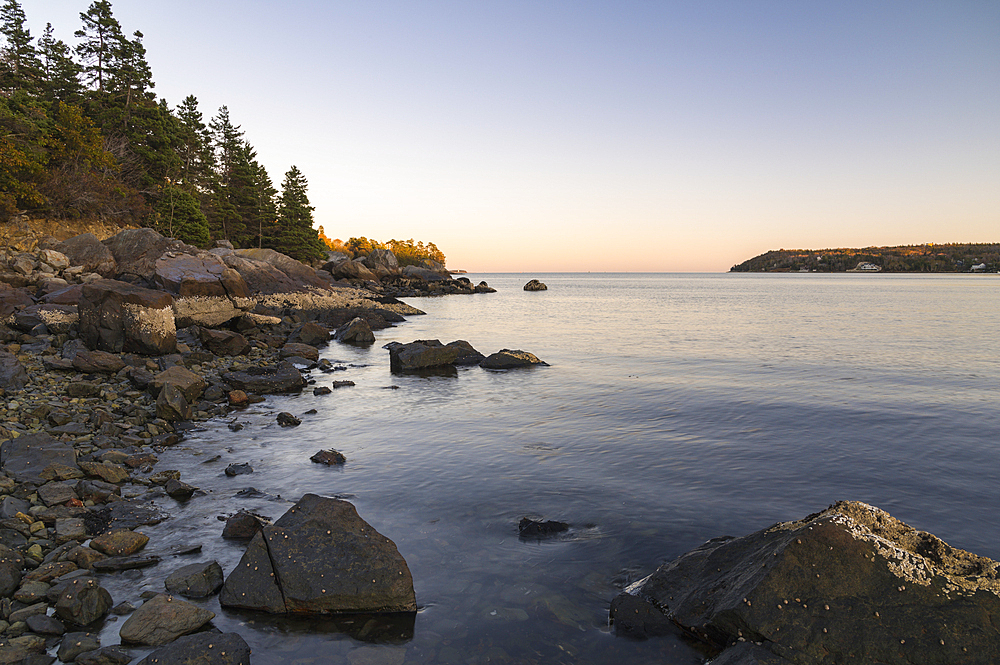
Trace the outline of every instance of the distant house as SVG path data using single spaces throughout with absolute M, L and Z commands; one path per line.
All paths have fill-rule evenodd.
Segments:
M 868 262 L 859 262 L 854 269 L 848 270 L 848 272 L 878 272 L 882 270 L 881 266 Z

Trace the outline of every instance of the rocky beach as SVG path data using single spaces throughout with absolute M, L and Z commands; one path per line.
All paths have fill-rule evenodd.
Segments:
M 218 525 L 218 536 L 247 544 L 238 566 L 226 571 L 215 561 L 178 566 L 163 555 L 195 551 L 195 543 L 151 543 L 143 528 L 172 518 L 152 500 L 196 501 L 214 488 L 190 485 L 179 471 L 161 468 L 158 457 L 177 447 L 192 428 L 278 394 L 308 391 L 316 375 L 344 370 L 319 355 L 328 344 L 371 345 L 374 331 L 423 312 L 397 300 L 401 296 L 488 293 L 491 287 L 448 275 L 441 266 L 400 268 L 390 251 L 310 267 L 271 250 L 198 249 L 141 229 L 121 231 L 103 241 L 88 233 L 61 241 L 48 239 L 4 253 L 0 278 L 0 414 L 4 419 L 0 439 L 0 663 L 163 663 L 250 663 L 250 648 L 237 632 L 219 633 L 199 599 L 217 595 L 222 607 L 279 615 L 385 614 L 410 631 L 418 604 L 411 572 L 396 543 L 371 526 L 347 499 L 305 494 L 275 521 L 241 510 Z M 612 628 L 621 640 L 678 633 L 699 642 L 714 663 L 833 663 L 873 654 L 886 663 L 995 663 L 1000 637 L 995 626 L 1000 573 L 995 562 L 951 547 L 871 506 L 849 502 L 745 537 L 710 541 L 608 599 Z M 391 372 L 448 376 L 464 364 L 499 370 L 545 364 L 529 352 L 507 349 L 485 356 L 464 341 L 419 340 L 387 344 Z M 162 570 L 163 593 L 111 595 L 104 576 L 136 569 Z M 546 539 L 570 527 L 563 523 L 521 520 L 521 538 Z M 116 616 L 120 642 L 101 640 L 93 628 Z M 344 455 L 332 448 L 316 452 L 312 464 L 343 465 Z M 282 429 L 299 426 L 299 416 L 283 411 L 275 420 Z M 230 478 L 252 472 L 249 464 L 230 464 L 224 474 Z M 332 387 L 350 387 L 351 381 L 334 381 Z

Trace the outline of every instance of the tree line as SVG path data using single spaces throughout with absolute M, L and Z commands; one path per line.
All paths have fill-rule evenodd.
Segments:
M 96 218 L 125 225 L 142 225 L 200 247 L 217 240 L 229 240 L 234 246 L 271 248 L 301 260 L 323 259 L 326 247 L 314 228 L 306 178 L 295 165 L 288 170 L 278 192 L 250 142 L 224 105 L 206 122 L 195 96 L 190 95 L 173 109 L 153 92 L 155 86 L 140 31 L 127 34 L 114 16 L 109 0 L 96 0 L 82 13 L 74 47 L 55 38 L 51 23 L 36 40 L 25 27 L 26 16 L 18 0 L 4 0 L 0 12 L 0 31 L 5 41 L 0 53 L 0 222 L 25 212 L 57 219 Z
M 976 243 L 950 243 L 852 249 L 844 248 L 816 250 L 772 250 L 732 267 L 731 272 L 843 272 L 857 268 L 858 263 L 870 263 L 878 266 L 885 272 L 1000 272 L 1000 244 Z

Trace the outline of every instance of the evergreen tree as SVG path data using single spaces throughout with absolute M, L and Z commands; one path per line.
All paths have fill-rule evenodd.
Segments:
M 265 245 L 301 261 L 325 258 L 325 248 L 313 224 L 312 212 L 314 208 L 310 205 L 307 194 L 308 184 L 306 178 L 294 164 L 285 175 L 282 185 L 282 192 L 278 201 L 278 216 L 270 237 L 266 238 Z
M 25 27 L 26 17 L 17 0 L 6 0 L 0 9 L 0 33 L 4 36 L 6 44 L 0 52 L 0 88 L 9 93 L 19 89 L 32 91 L 37 85 L 40 67 L 37 51 L 32 44 L 33 38 Z
M 41 59 L 41 74 L 40 79 L 43 96 L 49 101 L 59 100 L 65 102 L 72 102 L 79 98 L 83 89 L 79 79 L 83 69 L 72 59 L 69 47 L 63 42 L 54 38 L 52 26 L 49 22 L 42 36 L 39 40 L 39 52 Z
M 104 92 L 109 79 L 113 77 L 118 67 L 117 57 L 120 52 L 120 45 L 125 39 L 119 23 L 113 16 L 110 2 L 106 0 L 95 0 L 86 12 L 79 14 L 84 27 L 75 32 L 75 36 L 83 40 L 76 48 L 76 52 L 85 64 L 84 72 L 89 80 L 95 84 L 98 92 Z
M 160 197 L 154 207 L 155 219 L 154 228 L 163 235 L 175 238 L 189 244 L 205 247 L 210 241 L 210 234 L 207 220 L 200 207 L 198 200 L 190 193 L 173 185 L 167 185 L 162 189 Z
M 115 99 L 116 105 L 122 109 L 122 120 L 124 127 L 128 124 L 134 107 L 148 101 L 155 99 L 150 90 L 156 86 L 152 80 L 152 73 L 145 56 L 146 50 L 142 43 L 143 34 L 136 30 L 131 41 L 122 35 L 114 46 L 113 53 L 116 65 L 108 80 L 108 86 Z
M 198 108 L 198 99 L 192 95 L 188 95 L 177 109 L 176 115 L 180 121 L 178 132 L 178 154 L 180 161 L 180 169 L 178 180 L 187 190 L 200 195 L 208 192 L 211 185 L 214 162 L 211 135 L 203 120 L 202 114 Z
M 244 148 L 243 133 L 238 125 L 232 125 L 227 106 L 222 106 L 209 124 L 214 156 L 215 171 L 211 186 L 207 216 L 213 239 L 228 239 L 239 247 L 246 234 L 246 227 L 241 213 L 237 208 L 236 202 L 239 198 L 240 180 L 238 165 Z

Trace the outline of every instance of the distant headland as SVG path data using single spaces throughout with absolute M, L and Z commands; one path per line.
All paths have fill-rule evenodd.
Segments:
M 845 248 L 814 250 L 772 250 L 731 267 L 730 272 L 889 272 L 958 273 L 1000 273 L 1000 244 L 981 243 L 967 244 L 932 244 L 883 247 L 871 247 L 856 249 Z

